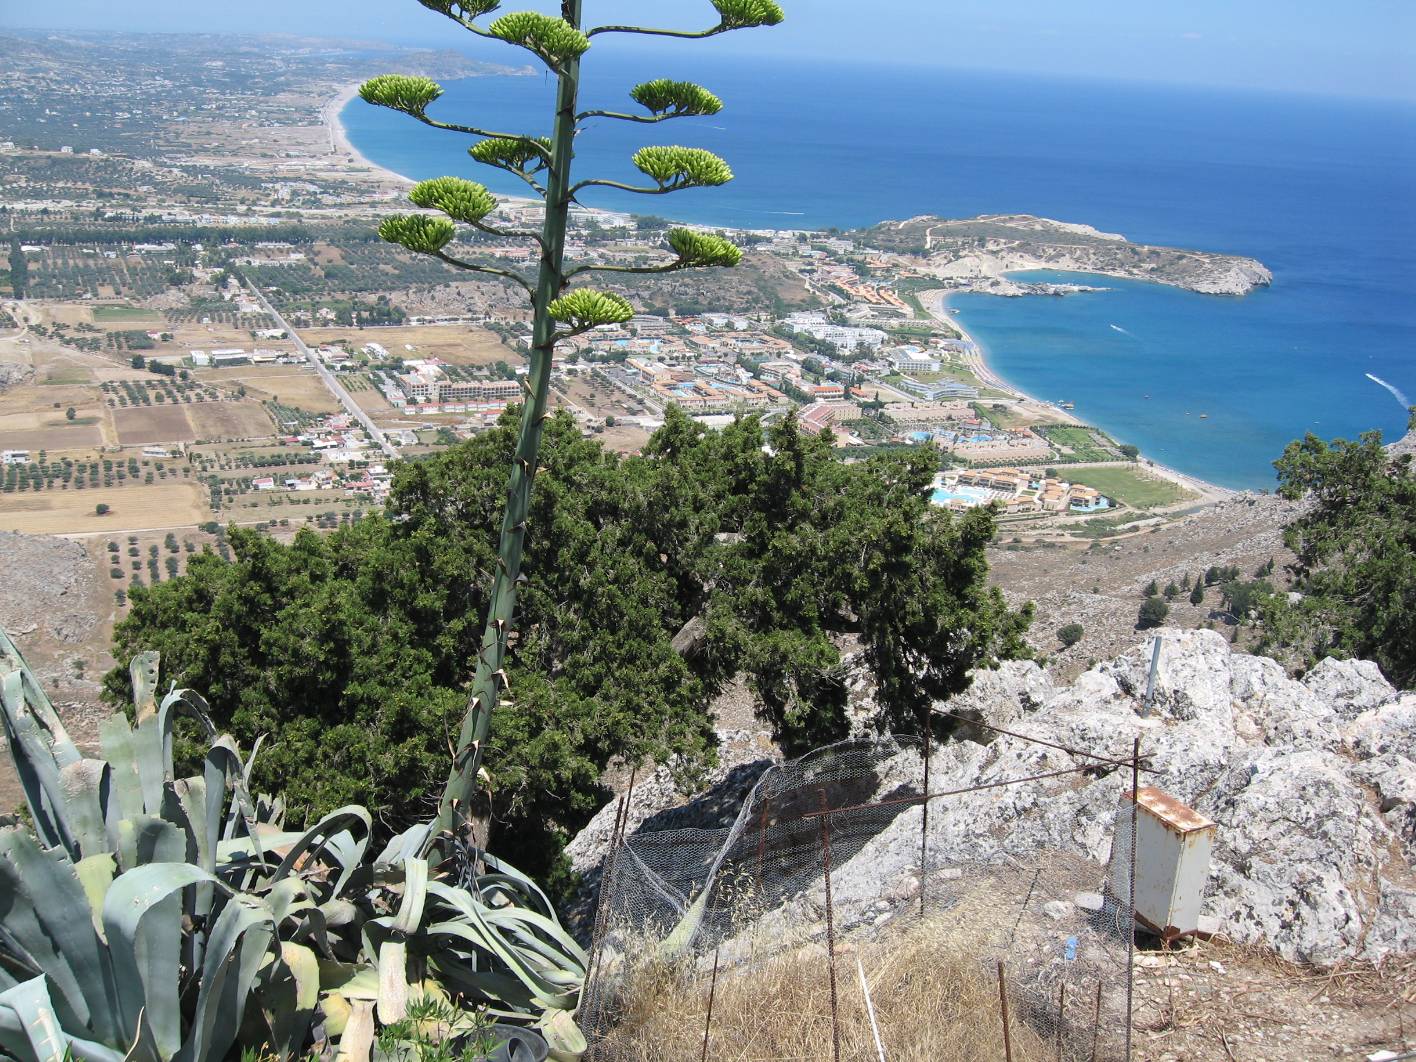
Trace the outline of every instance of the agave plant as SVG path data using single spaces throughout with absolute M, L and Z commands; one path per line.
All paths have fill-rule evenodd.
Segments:
M 0 715 L 33 827 L 0 829 L 0 1052 L 22 1059 L 193 1062 L 226 1058 L 237 1043 L 281 1059 L 338 1041 L 342 1057 L 367 1059 L 379 1028 L 404 1020 L 411 999 L 453 1001 L 470 1015 L 538 1023 L 565 1053 L 584 1048 L 570 1017 L 584 976 L 585 954 L 559 924 L 546 897 L 527 877 L 482 850 L 445 844 L 452 857 L 434 868 L 427 857 L 438 836 L 431 822 L 401 832 L 374 854 L 372 818 L 363 807 L 342 807 L 304 831 L 285 830 L 281 801 L 249 793 L 250 766 L 229 737 L 216 734 L 200 695 L 176 688 L 157 700 L 158 656 L 147 652 L 133 660 L 134 720 L 116 714 L 100 728 L 101 758 L 85 757 L 76 747 L 16 647 L 0 629 Z M 181 711 L 195 717 L 210 741 L 200 774 L 176 779 L 172 753 L 174 721 Z

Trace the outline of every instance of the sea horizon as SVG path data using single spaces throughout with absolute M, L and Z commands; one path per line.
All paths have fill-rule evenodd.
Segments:
M 1381 429 L 1390 442 L 1405 430 L 1406 412 L 1390 391 L 1416 392 L 1416 211 L 1402 192 L 1416 185 L 1416 107 L 1399 102 L 944 71 L 861 66 L 849 69 L 875 75 L 838 82 L 817 64 L 701 57 L 674 75 L 696 77 L 726 100 L 722 115 L 653 126 L 603 122 L 584 133 L 577 148 L 582 171 L 622 179 L 634 174 L 625 160 L 637 144 L 678 142 L 707 147 L 727 157 L 738 176 L 728 187 L 655 199 L 624 194 L 587 197 L 587 205 L 736 228 L 858 228 L 926 213 L 949 217 L 1025 212 L 1121 233 L 1133 241 L 1253 256 L 1274 270 L 1274 285 L 1243 297 L 1206 296 L 1145 282 L 1093 279 L 1105 292 L 1056 299 L 963 294 L 949 300 L 998 375 L 1040 400 L 1075 402 L 1075 414 L 1181 472 L 1233 489 L 1272 489 L 1272 463 L 1287 442 L 1310 431 L 1327 438 Z M 372 163 L 414 180 L 451 173 L 474 176 L 502 195 L 527 193 L 515 178 L 468 161 L 465 138 L 429 129 L 355 99 L 338 114 L 350 145 Z M 491 76 L 448 81 L 440 113 L 536 133 L 544 121 L 541 78 Z M 660 65 L 616 54 L 586 73 L 586 94 L 593 107 L 608 104 L 635 82 L 664 73 Z M 777 149 L 786 121 L 795 121 L 791 152 Z

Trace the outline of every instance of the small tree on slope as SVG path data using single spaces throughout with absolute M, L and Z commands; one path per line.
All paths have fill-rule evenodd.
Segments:
M 595 178 L 571 182 L 574 138 L 592 118 L 648 123 L 717 113 L 723 104 L 714 94 L 691 82 L 660 79 L 636 85 L 629 94 L 646 114 L 579 109 L 580 64 L 594 37 L 605 33 L 697 38 L 782 22 L 783 12 L 773 0 L 710 0 L 719 22 L 705 30 L 683 31 L 621 25 L 582 28 L 582 0 L 563 0 L 559 19 L 535 12 L 510 12 L 483 26 L 477 21 L 500 8 L 499 0 L 418 0 L 474 34 L 524 48 L 546 66 L 557 82 L 553 132 L 549 139 L 442 121 L 426 113 L 443 89 L 429 78 L 395 75 L 375 77 L 360 88 L 366 102 L 401 111 L 430 126 L 479 138 L 468 150 L 473 160 L 514 174 L 545 201 L 541 233 L 513 231 L 487 223 L 497 201 L 481 183 L 445 176 L 417 184 L 409 194 L 415 205 L 441 212 L 400 215 L 385 220 L 379 230 L 381 238 L 459 268 L 500 277 L 525 289 L 534 314 L 531 361 L 501 533 L 499 553 L 475 677 L 454 761 L 439 809 L 439 826 L 459 827 L 476 792 L 482 748 L 489 732 L 492 709 L 507 692 L 503 665 L 514 618 L 533 477 L 537 466 L 555 344 L 600 325 L 628 321 L 634 312 L 623 297 L 589 288 L 568 289 L 571 279 L 590 271 L 661 273 L 696 267 L 737 265 L 742 251 L 723 237 L 682 228 L 669 229 L 664 239 L 672 256 L 657 266 L 566 266 L 565 241 L 569 207 L 583 189 L 599 186 L 651 195 L 724 184 L 733 177 L 727 162 L 703 149 L 672 146 L 643 147 L 631 161 L 652 182 L 641 187 Z M 540 245 L 539 269 L 534 279 L 510 270 L 457 258 L 447 250 L 457 236 L 456 222 L 502 238 L 520 238 Z

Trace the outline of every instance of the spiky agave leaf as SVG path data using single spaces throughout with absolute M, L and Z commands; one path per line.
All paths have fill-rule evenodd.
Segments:
M 711 115 L 719 112 L 723 105 L 721 99 L 696 83 L 662 78 L 636 85 L 630 92 L 630 96 L 653 114 L 690 115 Z
M 639 149 L 631 159 L 635 166 L 662 186 L 686 187 L 723 185 L 733 178 L 732 170 L 722 158 L 704 149 L 675 146 L 650 146 Z
M 551 145 L 549 138 L 535 138 L 531 141 L 507 137 L 492 137 L 479 142 L 468 149 L 469 155 L 476 161 L 501 168 L 533 173 L 546 167 Z
M 600 325 L 626 322 L 633 317 L 633 309 L 629 302 L 620 296 L 587 288 L 582 288 L 570 292 L 550 303 L 548 310 L 552 318 L 568 325 L 576 332 L 585 331 Z
M 380 224 L 378 232 L 381 238 L 388 242 L 399 244 L 409 250 L 419 253 L 430 254 L 438 252 L 454 239 L 457 231 L 451 221 L 426 215 L 396 215 L 386 219 Z
M 497 201 L 484 185 L 476 182 L 451 176 L 445 176 L 418 183 L 410 190 L 409 198 L 417 206 L 440 210 L 453 220 L 468 223 L 479 222 L 496 207 Z
M 363 83 L 359 89 L 359 94 L 366 102 L 420 117 L 424 115 L 426 107 L 443 95 L 443 89 L 438 83 L 426 77 L 390 74 L 377 76 Z
M 710 0 L 720 14 L 722 27 L 729 29 L 736 29 L 778 25 L 784 20 L 784 14 L 780 6 L 772 0 Z
M 508 13 L 489 25 L 487 30 L 491 35 L 531 51 L 554 67 L 569 59 L 577 58 L 590 47 L 589 37 L 562 19 L 531 11 Z
M 667 241 L 683 262 L 690 266 L 709 266 L 730 267 L 735 266 L 741 261 L 743 252 L 739 247 L 725 238 L 715 234 L 698 232 L 684 228 L 673 228 L 666 233 Z
M 460 21 L 469 21 L 481 15 L 487 14 L 497 9 L 500 5 L 500 0 L 418 0 L 424 7 Z

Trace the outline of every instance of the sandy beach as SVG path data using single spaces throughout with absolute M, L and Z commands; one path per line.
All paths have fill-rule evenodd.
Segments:
M 1011 396 L 1020 403 L 1046 408 L 1049 413 L 1069 423 L 1082 424 L 1079 419 L 1054 404 L 1045 402 L 1025 393 L 1002 378 L 988 365 L 985 348 L 972 336 L 952 312 L 948 304 L 948 293 L 940 293 L 937 298 L 925 304 L 928 311 L 935 319 L 947 324 L 958 333 L 966 348 L 965 361 L 970 371 L 982 382 Z M 1199 495 L 1203 503 L 1210 503 L 1235 496 L 1238 492 L 1184 473 L 1146 458 L 1143 453 L 1138 463 L 1143 468 L 1153 473 Z
M 348 103 L 358 96 L 359 83 L 351 83 L 341 88 L 337 95 L 326 102 L 321 112 L 321 120 L 328 133 L 330 154 L 343 155 L 353 164 L 371 171 L 380 180 L 405 187 L 417 183 L 403 175 L 374 163 L 356 149 L 349 139 L 340 117 L 343 110 Z

